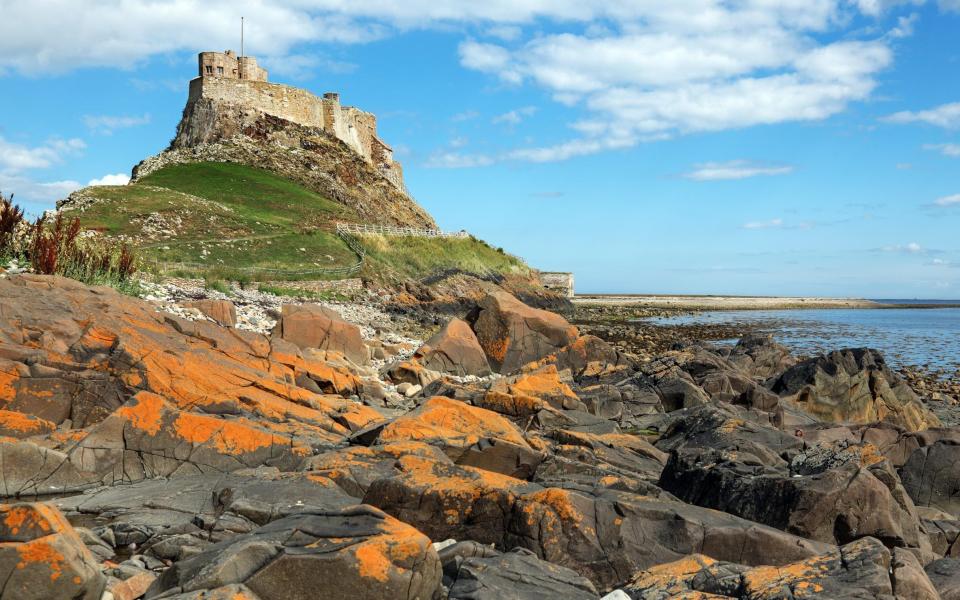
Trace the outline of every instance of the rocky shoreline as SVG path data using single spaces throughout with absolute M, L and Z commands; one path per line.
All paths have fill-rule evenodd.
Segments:
M 932 600 L 960 595 L 960 508 L 954 492 L 960 473 L 960 431 L 938 409 L 949 404 L 924 374 L 901 376 L 873 349 L 846 349 L 810 357 L 797 357 L 765 335 L 716 329 L 650 329 L 633 321 L 642 309 L 577 311 L 570 322 L 557 314 L 527 306 L 502 290 L 492 290 L 454 318 L 368 294 L 348 303 L 285 298 L 239 289 L 217 292 L 184 280 L 149 286 L 144 301 L 59 278 L 20 274 L 0 279 L 0 456 L 3 460 L 0 530 L 0 598 L 63 600 L 243 600 L 572 598 L 595 600 L 865 598 Z M 737 334 L 740 342 L 717 347 L 705 341 Z

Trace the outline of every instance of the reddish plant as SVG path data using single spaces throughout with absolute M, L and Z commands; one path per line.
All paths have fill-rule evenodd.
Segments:
M 9 198 L 0 193 L 0 256 L 13 253 L 14 239 L 18 228 L 23 221 L 23 212 L 18 205 L 13 204 L 13 194 Z

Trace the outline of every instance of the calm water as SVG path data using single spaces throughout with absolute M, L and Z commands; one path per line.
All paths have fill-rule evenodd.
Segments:
M 871 347 L 880 350 L 890 364 L 898 366 L 916 365 L 952 371 L 960 368 L 960 308 L 893 309 L 864 310 L 844 309 L 752 311 L 718 311 L 686 316 L 651 319 L 655 324 L 668 325 L 701 323 L 710 324 L 739 324 L 772 334 L 780 342 L 792 348 L 796 353 L 809 355 L 849 347 Z

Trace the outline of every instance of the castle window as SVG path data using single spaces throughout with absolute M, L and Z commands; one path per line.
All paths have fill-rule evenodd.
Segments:
M 223 76 L 224 72 L 224 68 L 222 66 L 218 66 L 217 68 L 218 74 L 219 76 Z
M 213 72 L 213 67 L 210 65 L 206 65 L 206 73 L 208 74 L 212 74 Z

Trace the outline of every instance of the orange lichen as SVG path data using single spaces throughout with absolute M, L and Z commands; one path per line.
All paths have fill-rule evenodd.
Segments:
M 56 429 L 56 425 L 49 421 L 30 415 L 14 411 L 0 410 L 0 429 L 5 429 L 11 431 L 15 431 L 25 435 L 32 435 L 49 432 Z
M 133 427 L 146 432 L 151 435 L 155 435 L 160 431 L 162 424 L 162 418 L 167 409 L 164 399 L 158 395 L 146 392 L 139 392 L 128 404 L 116 410 L 116 414 L 128 420 Z
M 63 568 L 64 556 L 53 547 L 47 538 L 42 538 L 28 542 L 22 543 L 16 547 L 19 557 L 19 561 L 16 566 L 17 569 L 25 569 L 29 564 L 42 563 L 46 564 L 50 571 L 50 577 L 51 581 L 56 581 L 62 574 Z
M 434 397 L 427 401 L 418 409 L 399 418 L 384 428 L 379 437 L 380 441 L 389 441 L 443 439 L 447 443 L 453 445 L 470 445 L 485 437 L 493 437 L 526 447 L 526 443 L 516 426 L 494 412 L 467 405 L 462 402 L 442 397 Z
M 241 420 L 236 421 L 221 419 L 188 413 L 180 413 L 172 425 L 178 437 L 195 444 L 210 444 L 220 452 L 231 455 L 237 455 L 251 452 L 274 445 L 279 440 L 273 435 L 247 425 Z
M 484 349 L 488 356 L 499 362 L 503 362 L 506 356 L 511 341 L 509 336 L 505 336 L 500 339 L 488 340 L 484 345 Z

